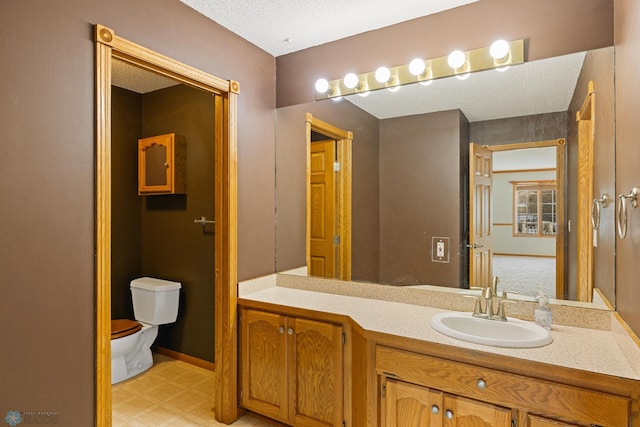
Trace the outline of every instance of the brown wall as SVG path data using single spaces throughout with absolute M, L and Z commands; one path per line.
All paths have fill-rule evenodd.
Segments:
M 400 285 L 433 284 L 454 287 L 460 287 L 461 258 L 468 252 L 461 247 L 467 243 L 460 238 L 460 222 L 465 198 L 461 196 L 461 159 L 468 150 L 467 120 L 457 109 L 443 112 L 381 120 L 380 130 L 380 282 Z M 431 262 L 432 237 L 448 237 L 450 241 L 450 258 L 448 263 Z
M 578 144 L 576 114 L 580 109 L 587 95 L 589 81 L 593 81 L 595 86 L 595 121 L 594 152 L 595 156 L 593 197 L 606 193 L 613 198 L 615 191 L 615 156 L 614 89 L 614 63 L 613 48 L 591 50 L 586 56 L 569 109 L 567 145 L 568 157 L 567 166 L 568 186 L 567 190 L 568 200 L 568 219 L 577 225 L 577 204 Z M 616 304 L 615 285 L 615 244 L 616 236 L 614 215 L 615 207 L 613 202 L 606 208 L 601 210 L 601 219 L 598 235 L 598 247 L 593 250 L 593 272 L 594 286 L 600 289 L 612 304 Z M 577 296 L 577 274 L 576 257 L 571 255 L 577 254 L 577 233 L 568 233 L 568 281 L 571 285 L 569 297 L 574 300 Z
M 482 145 L 495 145 L 542 141 L 562 138 L 566 138 L 567 132 L 567 112 L 555 112 L 534 115 L 476 122 L 470 123 L 470 141 Z
M 111 297 L 111 311 L 112 319 L 124 318 L 134 319 L 129 284 L 131 280 L 142 276 L 142 241 L 140 237 L 142 232 L 142 198 L 137 195 L 137 140 L 142 136 L 142 98 L 140 94 L 116 87 L 112 87 L 112 170 L 116 172 L 112 176 L 112 222 Z
M 199 225 L 194 224 L 193 220 L 204 216 L 209 219 L 214 219 L 214 141 L 215 137 L 214 114 L 214 98 L 209 93 L 182 85 L 172 87 L 144 94 L 142 98 L 142 138 L 174 132 L 185 138 L 187 148 L 186 181 L 188 194 L 149 196 L 142 197 L 141 227 L 142 255 L 141 275 L 181 282 L 179 316 L 175 323 L 160 326 L 159 335 L 154 344 L 209 361 L 214 362 L 214 239 L 213 226 L 209 225 L 204 229 Z M 120 282 L 113 285 L 128 288 L 128 282 Z M 111 258 L 116 258 L 119 254 L 113 253 Z
M 241 90 L 238 104 L 239 258 L 239 280 L 274 272 L 274 155 L 275 59 L 271 56 L 175 0 L 141 0 L 129 3 L 91 0 L 1 1 L 0 74 L 3 78 L 0 87 L 0 249 L 0 336 L 10 341 L 11 350 L 0 354 L 0 369 L 4 386 L 0 388 L 0 414 L 10 410 L 59 411 L 59 425 L 90 426 L 94 417 L 94 325 L 95 301 L 94 239 L 95 67 L 93 25 L 98 22 L 114 29 L 118 35 L 217 76 L 239 81 Z
M 411 21 L 358 35 L 286 55 L 277 58 L 277 103 L 278 107 L 308 102 L 315 98 L 314 83 L 318 78 L 337 79 L 349 72 L 363 73 L 372 71 L 384 64 L 392 66 L 408 63 L 412 58 L 421 56 L 436 57 L 443 56 L 456 49 L 471 49 L 490 45 L 498 36 L 509 40 L 526 39 L 526 59 L 529 61 L 613 45 L 613 9 L 611 0 L 539 0 L 534 2 L 527 0 L 483 0 L 478 2 Z
M 616 50 L 615 69 L 616 154 L 616 194 L 628 194 L 633 187 L 640 186 L 640 175 L 638 164 L 640 157 L 640 145 L 637 140 L 640 133 L 640 123 L 638 119 L 638 111 L 640 111 L 640 90 L 638 86 L 638 71 L 640 67 L 640 59 L 637 54 L 640 50 L 640 3 L 635 0 L 615 0 L 615 46 Z M 616 238 L 616 292 L 617 310 L 636 333 L 640 335 L 640 287 L 638 283 L 637 267 L 640 263 L 640 209 L 630 208 L 628 212 L 629 220 L 627 237 L 623 240 Z
M 379 199 L 378 119 L 347 102 L 326 101 L 321 101 L 276 109 L 277 134 L 276 139 L 276 156 L 277 222 L 276 227 L 277 271 L 283 271 L 305 265 L 306 199 L 306 187 L 305 113 L 310 113 L 316 118 L 353 133 L 352 218 L 352 278 L 357 279 L 377 280 L 378 261 Z M 375 275 L 370 275 L 371 271 L 376 271 Z

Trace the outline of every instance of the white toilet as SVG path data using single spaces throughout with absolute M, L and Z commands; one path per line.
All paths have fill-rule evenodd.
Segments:
M 151 367 L 153 363 L 151 347 L 158 334 L 158 325 L 173 323 L 177 317 L 179 301 L 179 291 L 182 283 L 147 277 L 134 279 L 130 285 L 133 303 L 135 321 L 126 319 L 116 319 L 111 322 L 111 332 L 112 384 L 126 380 L 145 371 Z

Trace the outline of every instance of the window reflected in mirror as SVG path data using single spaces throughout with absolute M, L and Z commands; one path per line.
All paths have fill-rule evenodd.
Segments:
M 557 213 L 556 196 L 556 181 L 517 181 L 512 183 L 514 187 L 514 236 L 523 237 L 535 237 L 556 236 Z

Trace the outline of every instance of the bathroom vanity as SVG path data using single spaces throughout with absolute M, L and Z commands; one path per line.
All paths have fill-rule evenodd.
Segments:
M 373 295 L 377 290 L 373 284 L 363 296 L 354 296 L 353 288 L 317 287 L 324 292 L 296 289 L 332 282 L 308 278 L 280 280 L 275 276 L 271 279 L 262 279 L 259 287 L 240 291 L 241 389 L 243 407 L 293 426 L 452 426 L 463 425 L 486 426 L 605 426 L 609 427 L 640 426 L 640 350 L 637 343 L 618 322 L 613 312 L 575 308 L 559 314 L 562 323 L 588 325 L 584 327 L 555 324 L 551 332 L 554 342 L 544 347 L 521 349 L 491 347 L 458 340 L 436 332 L 429 325 L 430 318 L 460 304 L 464 307 L 464 298 L 458 293 L 433 294 L 433 305 L 401 302 L 397 295 Z

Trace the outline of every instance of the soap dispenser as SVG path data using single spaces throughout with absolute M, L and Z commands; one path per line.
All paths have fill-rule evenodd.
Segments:
M 538 306 L 534 312 L 534 320 L 536 324 L 548 330 L 552 329 L 551 328 L 552 320 L 552 314 L 550 308 L 548 304 L 548 299 L 543 291 L 539 291 L 539 295 L 536 299 L 538 302 Z

